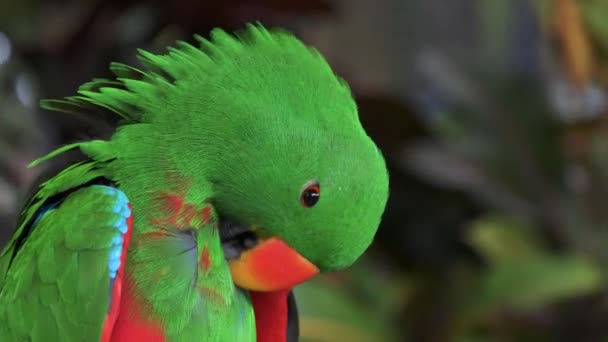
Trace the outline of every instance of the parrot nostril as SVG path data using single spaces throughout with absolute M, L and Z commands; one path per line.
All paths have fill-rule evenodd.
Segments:
M 248 226 L 235 223 L 229 220 L 221 220 L 219 225 L 220 237 L 226 260 L 231 260 L 238 259 L 243 252 L 254 247 L 258 244 L 258 238 L 256 234 L 250 230 Z

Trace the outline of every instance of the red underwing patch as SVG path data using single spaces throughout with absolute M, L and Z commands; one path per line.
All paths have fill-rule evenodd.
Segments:
M 199 216 L 200 215 L 202 223 L 205 224 L 209 221 L 211 214 L 211 209 L 209 206 L 205 206 L 200 212 Z
M 203 250 L 202 250 L 199 262 L 199 267 L 202 267 L 205 274 L 206 273 L 207 273 L 209 269 L 210 265 L 210 255 L 207 246 L 204 246 Z
M 182 211 L 179 216 L 182 225 L 186 227 L 191 226 L 192 218 L 193 220 L 197 213 L 197 211 L 194 205 L 187 203 L 184 206 Z
M 167 225 L 178 226 L 178 222 L 179 215 L 182 210 L 184 203 L 183 198 L 179 196 L 171 194 L 164 194 L 157 197 L 157 200 L 160 204 L 160 214 L 165 216 L 160 218 L 151 220 L 152 225 Z
M 161 342 L 165 341 L 165 335 L 162 327 L 158 321 L 152 318 L 150 314 L 151 310 L 150 305 L 141 300 L 136 294 L 135 285 L 131 279 L 125 279 L 120 304 L 120 311 L 112 330 L 110 340 L 111 342 L 118 341 L 140 341 Z
M 155 226 L 160 226 L 167 225 L 179 228 L 189 228 L 196 224 L 207 225 L 211 220 L 211 207 L 207 202 L 202 209 L 198 209 L 195 205 L 185 202 L 183 196 L 171 193 L 162 193 L 155 198 L 159 206 L 158 214 L 160 217 L 152 219 L 150 223 Z

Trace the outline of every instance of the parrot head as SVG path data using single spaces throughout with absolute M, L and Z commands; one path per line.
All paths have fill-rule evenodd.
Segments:
M 222 240 L 235 282 L 243 288 L 261 291 L 275 290 L 290 287 L 309 278 L 320 271 L 333 271 L 347 267 L 357 259 L 371 243 L 379 224 L 388 196 L 388 175 L 382 155 L 360 124 L 356 105 L 346 83 L 336 76 L 319 53 L 306 46 L 288 33 L 268 31 L 251 25 L 239 42 L 220 31 L 214 31 L 215 46 L 222 51 L 222 63 L 217 72 L 231 77 L 222 78 L 220 89 L 214 92 L 215 102 L 229 104 L 221 109 L 230 121 L 219 142 L 213 168 L 209 173 L 214 189 L 213 202 L 220 216 Z
M 260 120 L 247 127 L 253 133 L 242 138 L 243 146 L 225 154 L 221 178 L 215 180 L 214 202 L 220 216 L 222 239 L 235 281 L 241 286 L 256 290 L 271 290 L 301 282 L 319 271 L 332 271 L 347 267 L 357 259 L 370 244 L 378 227 L 387 198 L 387 173 L 381 154 L 356 121 L 355 107 L 347 93 L 323 96 L 310 89 L 311 94 L 302 94 L 305 98 L 310 96 L 310 101 L 293 108 L 281 108 L 281 114 L 290 109 L 294 116 L 303 114 L 301 119 L 282 120 L 280 113 L 274 120 Z M 333 122 L 332 115 L 355 115 L 354 122 Z M 298 96 L 296 85 L 288 85 L 284 90 L 291 96 Z M 313 89 L 317 83 L 329 80 L 315 80 L 309 86 Z M 335 81 L 334 86 L 344 91 L 342 83 Z M 317 114 L 310 119 L 305 116 L 312 112 Z M 332 103 L 316 102 L 325 100 Z

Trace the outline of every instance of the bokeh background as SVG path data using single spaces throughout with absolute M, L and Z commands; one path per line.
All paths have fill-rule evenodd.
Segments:
M 137 47 L 160 53 L 176 40 L 193 41 L 192 34 L 206 35 L 214 26 L 230 30 L 242 28 L 246 22 L 258 20 L 269 26 L 286 28 L 320 50 L 339 74 L 350 82 L 357 99 L 363 124 L 385 154 L 391 175 L 391 197 L 376 241 L 368 253 L 347 272 L 323 276 L 298 288 L 302 341 L 608 341 L 608 291 L 606 287 L 608 258 L 608 117 L 606 93 L 608 82 L 608 0 L 301 0 L 147 1 L 129 0 L 0 0 L 0 244 L 5 242 L 11 232 L 20 201 L 40 170 L 25 168 L 29 161 L 61 144 L 108 133 L 111 128 L 70 116 L 39 110 L 38 99 L 73 95 L 78 85 L 93 78 L 110 76 L 107 67 L 111 61 L 138 64 L 134 57 Z

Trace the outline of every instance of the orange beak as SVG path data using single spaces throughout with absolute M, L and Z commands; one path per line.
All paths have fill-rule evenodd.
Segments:
M 294 250 L 283 241 L 277 238 L 270 238 L 262 241 L 253 248 L 242 253 L 239 259 L 229 261 L 229 266 L 231 270 L 233 281 L 240 287 L 251 290 L 258 291 L 273 291 L 292 288 L 294 286 L 307 280 L 319 272 L 319 269 L 309 261 Z

